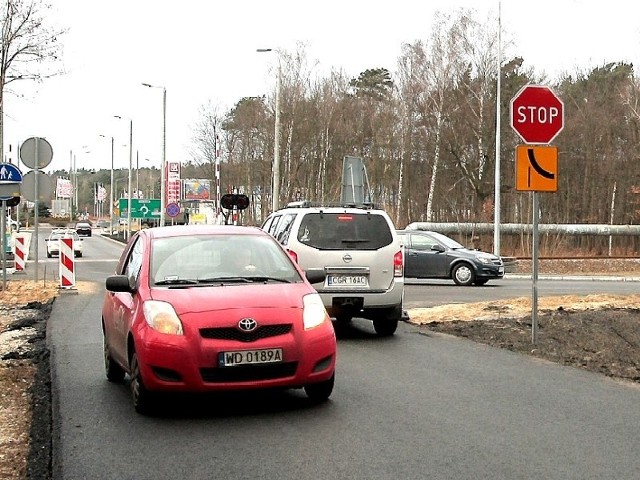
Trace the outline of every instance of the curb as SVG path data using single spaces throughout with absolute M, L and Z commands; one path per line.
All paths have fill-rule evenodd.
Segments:
M 640 277 L 634 276 L 629 277 L 625 276 L 602 275 L 602 276 L 572 275 L 538 275 L 538 280 L 560 280 L 583 281 L 604 281 L 627 282 L 640 282 Z M 520 274 L 506 274 L 503 279 L 511 278 L 518 279 L 532 279 L 532 275 Z

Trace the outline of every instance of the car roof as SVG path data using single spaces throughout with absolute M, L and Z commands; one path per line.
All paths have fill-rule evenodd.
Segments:
M 164 238 L 178 236 L 201 235 L 251 235 L 270 236 L 268 233 L 257 227 L 251 226 L 217 225 L 176 225 L 172 226 L 167 226 L 144 229 L 139 231 L 139 235 L 146 235 L 152 238 Z
M 340 213 L 367 214 L 369 213 L 380 214 L 387 214 L 384 210 L 372 208 L 363 208 L 352 206 L 313 206 L 311 207 L 292 207 L 280 209 L 273 213 L 279 213 L 277 214 L 288 213 Z

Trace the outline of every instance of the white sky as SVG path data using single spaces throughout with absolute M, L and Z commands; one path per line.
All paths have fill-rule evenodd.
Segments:
M 277 58 L 274 53 L 256 53 L 257 47 L 294 51 L 296 42 L 306 42 L 309 61 L 318 61 L 320 70 L 343 69 L 351 78 L 368 68 L 385 67 L 394 73 L 402 43 L 428 39 L 434 11 L 451 12 L 461 7 L 477 9 L 477 20 L 484 21 L 490 12 L 496 20 L 500 2 L 505 49 L 524 58 L 526 64 L 553 77 L 563 71 L 575 72 L 613 61 L 628 61 L 640 65 L 640 3 L 631 1 L 559 0 L 474 0 L 462 1 L 408 0 L 325 0 L 321 1 L 279 0 L 183 0 L 179 2 L 160 0 L 50 0 L 58 16 L 51 21 L 70 30 L 62 39 L 64 47 L 64 68 L 68 73 L 37 84 L 30 81 L 15 82 L 10 85 L 20 96 L 5 94 L 5 159 L 15 159 L 16 145 L 33 135 L 46 138 L 54 149 L 53 161 L 46 170 L 69 169 L 71 155 L 75 155 L 77 168 L 111 168 L 110 141 L 99 136 L 114 137 L 116 146 L 115 168 L 128 168 L 129 122 L 112 118 L 117 114 L 133 121 L 133 167 L 138 154 L 140 167 L 160 164 L 162 139 L 162 90 L 143 87 L 144 82 L 167 88 L 167 161 L 185 161 L 190 158 L 191 132 L 200 117 L 200 107 L 210 101 L 224 112 L 242 97 L 269 94 L 276 84 L 272 68 Z M 11 143 L 14 151 L 6 153 Z

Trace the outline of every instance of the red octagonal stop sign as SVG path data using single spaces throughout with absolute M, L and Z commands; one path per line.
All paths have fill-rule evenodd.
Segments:
M 549 144 L 560 133 L 564 125 L 564 104 L 548 86 L 526 85 L 517 93 L 511 101 L 511 126 L 526 144 Z

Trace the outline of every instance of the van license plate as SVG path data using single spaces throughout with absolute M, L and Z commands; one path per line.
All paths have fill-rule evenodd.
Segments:
M 368 281 L 366 276 L 342 275 L 327 275 L 327 286 L 360 286 L 364 287 L 368 286 Z

